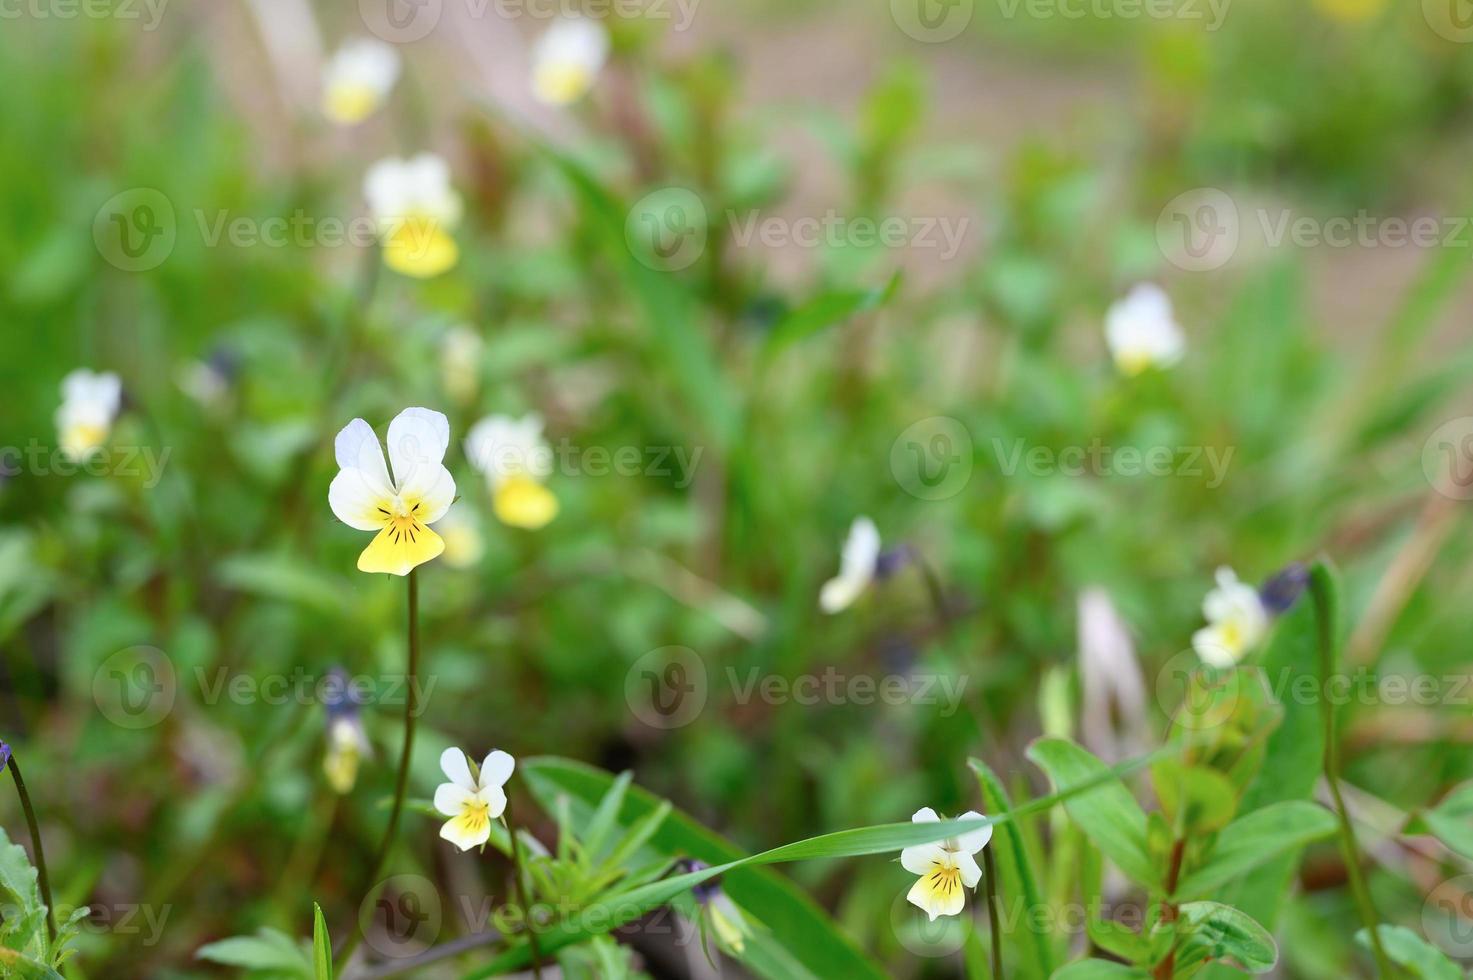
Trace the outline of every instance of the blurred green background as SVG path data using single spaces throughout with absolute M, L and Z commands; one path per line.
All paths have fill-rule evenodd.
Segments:
M 27 466 L 0 486 L 0 717 L 38 798 L 59 901 L 171 909 L 156 944 L 102 924 L 86 931 L 77 977 L 223 976 L 191 957 L 202 943 L 269 924 L 300 933 L 314 897 L 339 918 L 350 915 L 393 781 L 398 709 L 365 711 L 375 754 L 342 801 L 322 781 L 323 710 L 309 698 L 210 697 L 220 678 L 322 677 L 333 667 L 384 678 L 403 670 L 402 583 L 353 570 L 362 539 L 328 512 L 332 435 L 354 415 L 381 429 L 404 405 L 430 405 L 452 418 L 451 467 L 486 545 L 473 567 L 423 569 L 427 704 L 414 791 L 429 797 L 443 746 L 559 754 L 622 770 L 750 850 L 830 830 L 973 806 L 966 756 L 1022 774 L 1021 748 L 1040 731 L 1039 679 L 1076 661 L 1075 599 L 1086 586 L 1106 588 L 1132 630 L 1147 682 L 1188 644 L 1218 565 L 1257 582 L 1292 561 L 1328 553 L 1345 571 L 1353 655 L 1385 673 L 1466 674 L 1473 585 L 1466 504 L 1433 491 L 1424 463 L 1433 431 L 1470 411 L 1473 230 L 1430 248 L 1371 242 L 1305 247 L 1264 241 L 1264 220 L 1473 215 L 1468 168 L 1473 49 L 1429 2 L 1231 0 L 1216 25 L 1205 1 L 1163 17 L 1122 15 L 1132 6 L 967 2 L 956 37 L 919 39 L 905 1 L 695 3 L 688 26 L 662 14 L 613 20 L 614 56 L 588 100 L 566 110 L 541 107 L 526 94 L 527 46 L 546 20 L 448 0 L 427 35 L 398 44 L 406 68 L 386 107 L 359 128 L 335 129 L 316 112 L 319 60 L 367 23 L 354 4 L 172 0 L 160 10 L 28 0 L 0 23 L 1 447 L 54 446 L 60 379 L 80 365 L 120 374 L 128 400 L 111 442 L 169 452 L 156 477 L 61 475 Z M 378 270 L 373 248 L 324 243 L 321 222 L 363 220 L 362 173 L 377 159 L 424 150 L 444 154 L 466 205 L 457 268 L 425 282 Z M 586 461 L 548 479 L 563 510 L 535 533 L 500 526 L 458 440 L 485 413 L 540 411 L 552 444 L 697 458 L 693 473 L 600 474 Z M 1406 811 L 1473 774 L 1468 703 L 1353 707 L 1345 721 L 1348 780 Z M 797 866 L 790 873 L 898 976 L 959 976 L 954 960 L 911 956 L 890 924 L 904 873 L 879 860 Z M 832 668 L 844 675 L 966 678 L 961 707 L 772 703 L 740 698 L 727 670 L 791 678 Z M 1100 334 L 1105 308 L 1139 280 L 1159 281 L 1174 299 L 1189 351 L 1177 369 L 1119 378 Z M 939 623 L 921 566 L 911 565 L 842 616 L 824 616 L 815 599 L 857 514 L 923 556 L 950 613 Z M 1232 452 L 1224 480 L 1008 468 L 1010 449 L 1095 444 Z M 748 214 L 785 221 L 827 215 L 967 223 L 955 256 L 923 243 L 740 244 Z M 1207 186 L 1236 202 L 1243 238 L 1229 262 L 1205 272 L 1179 268 L 1157 227 L 1168 201 Z M 1282 945 L 1292 976 L 1348 976 L 1347 895 L 1333 876 L 1296 897 Z M 674 645 L 697 651 L 710 679 L 707 705 L 691 723 L 665 731 L 643 721 L 625 681 L 650 652 Z M 171 711 L 146 728 L 115 725 L 93 695 L 115 653 L 141 644 L 164 651 L 176 684 Z M 674 185 L 702 199 L 711 229 L 692 265 L 662 270 L 626 236 L 647 193 Z M 107 257 L 107 202 L 143 187 L 168 200 L 177 237 L 156 266 L 129 272 Z M 940 500 L 917 486 L 904 433 L 936 416 L 959 423 L 971 474 Z M 442 378 L 442 341 L 460 324 L 483 337 L 472 397 L 453 399 Z M 416 821 L 399 860 L 440 881 L 496 873 L 446 860 L 428 822 Z M 1378 864 L 1371 882 L 1389 919 L 1416 923 L 1427 882 Z M 312 229 L 281 246 L 209 238 L 221 214 L 251 224 L 298 215 Z M 221 389 L 200 400 L 200 364 L 229 364 Z M 14 800 L 0 793 L 0 816 L 18 837 Z

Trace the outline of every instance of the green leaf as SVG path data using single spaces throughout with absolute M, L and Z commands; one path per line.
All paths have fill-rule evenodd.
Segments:
M 1038 976 L 1047 977 L 1053 972 L 1053 953 L 1050 937 L 1045 929 L 1030 926 L 1029 918 L 1035 911 L 1042 912 L 1044 907 L 1022 832 L 1016 821 L 1009 820 L 1002 825 L 1003 833 L 1001 839 L 994 837 L 991 846 L 1004 852 L 998 854 L 999 865 L 1010 855 L 1015 869 L 1026 908 L 1022 923 L 1033 939 L 1031 944 Z M 971 758 L 968 764 L 977 776 L 985 813 L 1007 815 L 1013 811 L 1007 791 L 988 765 L 980 759 Z
M 333 965 L 332 950 L 327 927 L 323 913 L 319 904 L 314 901 L 313 954 L 314 980 L 333 980 Z
M 0 976 L 13 980 L 63 980 L 62 975 L 48 966 L 12 949 L 0 949 Z
M 1159 887 L 1161 876 L 1150 857 L 1147 841 L 1145 813 L 1120 779 L 1104 779 L 1110 771 L 1105 764 L 1073 742 L 1055 738 L 1036 740 L 1027 750 L 1027 757 L 1046 772 L 1056 792 L 1081 783 L 1100 781 L 1096 788 L 1074 797 L 1064 804 L 1066 812 L 1104 855 L 1135 881 L 1149 887 Z
M 1465 858 L 1473 859 L 1473 781 L 1456 786 L 1436 807 L 1421 814 L 1421 823 L 1445 845 Z
M 1101 949 L 1131 962 L 1140 962 L 1146 960 L 1150 951 L 1149 939 L 1124 924 L 1110 920 L 1091 917 L 1086 924 L 1086 931 L 1092 943 Z
M 1203 901 L 1183 904 L 1179 910 L 1180 918 L 1191 930 L 1183 946 L 1204 951 L 1210 960 L 1224 961 L 1251 974 L 1267 973 L 1275 966 L 1278 956 L 1277 946 L 1273 938 L 1264 927 L 1242 911 L 1214 902 Z
M 50 959 L 48 938 L 46 930 L 46 908 L 40 899 L 37 871 L 31 864 L 26 851 L 20 845 L 11 843 L 4 830 L 0 828 L 0 893 L 4 898 L 4 915 L 0 930 L 6 948 L 32 957 L 45 963 Z
M 1408 928 L 1381 924 L 1377 930 L 1383 947 L 1390 958 L 1420 980 L 1463 980 L 1463 972 L 1446 954 Z M 1367 949 L 1371 948 L 1368 930 L 1362 929 L 1356 933 L 1356 942 Z
M 898 272 L 884 285 L 876 288 L 833 290 L 817 295 L 790 312 L 774 326 L 768 337 L 762 353 L 766 356 L 771 356 L 791 345 L 861 313 L 873 310 L 887 303 L 897 291 L 901 276 Z
M 348 594 L 342 579 L 324 573 L 316 566 L 288 555 L 262 553 L 234 555 L 221 561 L 215 568 L 215 576 L 222 585 L 253 595 L 301 604 L 334 615 L 343 614 L 349 607 Z
M 1311 842 L 1332 835 L 1336 829 L 1336 820 L 1331 812 L 1316 804 L 1300 801 L 1292 801 L 1272 805 L 1245 815 L 1227 826 L 1218 836 L 1209 853 L 1207 863 L 1189 873 L 1179 886 L 1177 894 L 1182 897 L 1205 894 L 1239 877 L 1249 870 L 1288 852 L 1296 851 Z
M 1200 766 L 1190 766 L 1177 759 L 1164 759 L 1151 766 L 1153 783 L 1165 817 L 1177 831 L 1177 836 L 1194 837 L 1214 832 L 1227 825 L 1233 816 L 1236 803 L 1234 788 L 1228 778 L 1215 770 Z
M 1143 969 L 1102 959 L 1086 959 L 1067 964 L 1052 974 L 1051 980 L 1146 980 L 1150 975 Z
M 195 954 L 196 958 L 226 965 L 271 972 L 307 980 L 314 980 L 314 968 L 304 949 L 293 939 L 278 930 L 263 927 L 256 935 L 232 937 L 201 947 Z

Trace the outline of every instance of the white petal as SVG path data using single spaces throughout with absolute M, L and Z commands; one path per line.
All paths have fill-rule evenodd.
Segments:
M 362 418 L 355 418 L 338 433 L 335 439 L 335 458 L 340 469 L 354 469 L 362 471 L 366 479 L 388 496 L 392 496 L 392 487 L 385 464 L 383 450 L 372 428 Z
M 849 607 L 861 595 L 868 581 L 858 581 L 840 576 L 826 582 L 821 590 L 819 600 L 821 609 L 826 613 L 835 614 Z
M 400 496 L 411 509 L 416 502 L 422 507 L 416 514 L 424 524 L 433 525 L 444 517 L 456 497 L 456 486 L 453 476 L 444 465 L 418 471 L 415 478 L 400 486 Z
M 861 578 L 866 582 L 873 577 L 881 548 L 881 539 L 875 524 L 870 518 L 862 516 L 854 521 L 843 548 L 841 561 L 842 575 L 855 578 Z
M 475 799 L 476 794 L 453 782 L 440 784 L 437 788 L 434 798 L 434 807 L 445 816 L 452 817 L 459 815 L 467 801 Z
M 1215 668 L 1226 669 L 1233 667 L 1237 661 L 1237 653 L 1225 641 L 1219 628 L 1215 626 L 1209 626 L 1194 633 L 1192 642 L 1194 650 L 1203 662 Z
M 387 518 L 383 511 L 392 512 L 392 498 L 383 487 L 360 469 L 342 469 L 333 480 L 329 489 L 329 505 L 334 515 L 345 524 L 358 530 L 376 531 L 383 527 Z
M 903 867 L 912 874 L 923 875 L 929 872 L 934 864 L 947 861 L 947 853 L 938 842 L 908 847 L 902 850 L 900 860 Z
M 481 766 L 481 787 L 502 786 L 510 779 L 515 767 L 515 760 L 510 754 L 500 750 L 493 750 L 484 759 Z
M 538 478 L 546 477 L 553 469 L 552 453 L 542 437 L 543 423 L 539 415 L 532 413 L 518 419 L 503 415 L 491 415 L 478 421 L 467 435 L 465 446 L 467 455 L 475 468 L 495 481 L 516 475 L 525 474 Z
M 940 818 L 934 810 L 928 806 L 915 812 L 911 818 L 913 823 L 919 823 L 938 822 Z
M 967 888 L 975 888 L 980 880 L 982 873 L 975 860 L 970 853 L 962 852 L 954 855 L 955 863 L 960 872 L 963 885 Z
M 388 434 L 388 452 L 396 487 L 402 492 L 409 485 L 422 485 L 434 476 L 436 468 L 442 466 L 449 441 L 449 422 L 444 414 L 424 408 L 406 408 L 390 423 Z
M 981 850 L 990 840 L 992 836 L 992 828 L 990 825 L 977 830 L 963 833 L 955 841 L 957 850 L 967 854 L 974 854 Z M 967 811 L 957 820 L 971 820 L 984 819 L 984 815 L 974 811 Z
M 507 797 L 499 785 L 484 786 L 476 795 L 478 799 L 487 804 L 488 810 L 488 817 L 493 820 L 501 817 L 507 806 Z
M 471 774 L 467 757 L 461 749 L 453 747 L 445 749 L 440 758 L 440 765 L 446 777 L 453 783 L 463 788 L 469 793 L 475 793 L 478 787 Z

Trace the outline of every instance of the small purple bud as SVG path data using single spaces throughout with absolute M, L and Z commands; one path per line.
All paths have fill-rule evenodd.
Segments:
M 709 904 L 721 891 L 719 877 L 708 880 L 692 887 L 692 895 L 703 905 Z M 687 858 L 679 860 L 677 867 L 684 873 L 696 872 L 705 870 L 710 866 L 704 862 L 694 859 Z
M 1303 563 L 1295 562 L 1286 567 L 1263 584 L 1260 590 L 1260 599 L 1266 611 L 1273 615 L 1282 615 L 1290 609 L 1306 589 L 1309 581 L 1309 570 Z
M 0 772 L 3 772 L 8 764 L 11 757 L 12 751 L 10 747 L 7 743 L 0 741 Z
M 876 559 L 874 576 L 877 581 L 884 581 L 892 577 L 905 567 L 914 556 L 909 545 L 901 545 L 894 548 L 880 553 Z
M 355 719 L 359 712 L 360 702 L 347 674 L 341 667 L 333 667 L 323 683 L 321 689 L 321 701 L 327 713 L 329 722 L 339 718 Z

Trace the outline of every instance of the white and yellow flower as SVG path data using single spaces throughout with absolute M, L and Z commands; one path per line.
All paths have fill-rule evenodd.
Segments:
M 484 341 L 476 331 L 464 324 L 449 329 L 442 338 L 439 350 L 442 382 L 448 394 L 459 404 L 467 404 L 474 399 L 480 387 L 481 361 L 485 347 Z
M 445 543 L 443 555 L 446 564 L 458 569 L 469 568 L 479 563 L 485 552 L 481 523 L 472 510 L 461 503 L 452 506 L 436 529 Z
M 1185 344 L 1183 332 L 1175 320 L 1170 300 L 1160 288 L 1152 284 L 1139 284 L 1125 297 L 1112 305 L 1106 314 L 1105 331 L 1107 344 L 1119 371 L 1128 376 L 1135 376 L 1150 368 L 1165 369 L 1175 364 L 1184 356 Z
M 323 71 L 323 112 L 331 121 L 345 125 L 356 124 L 375 112 L 384 102 L 400 74 L 401 61 L 397 50 L 389 44 L 375 39 L 357 38 L 345 42 L 326 64 Z
M 825 613 L 833 614 L 841 611 L 855 602 L 875 578 L 881 551 L 881 540 L 875 524 L 869 517 L 861 516 L 854 521 L 842 549 L 840 570 L 838 575 L 824 584 L 819 596 L 820 606 Z
M 95 373 L 86 369 L 78 369 L 67 375 L 61 384 L 62 401 L 55 418 L 61 451 L 71 460 L 81 460 L 99 450 L 106 441 L 121 407 L 122 387 L 118 375 L 109 372 Z
M 437 275 L 453 267 L 459 259 L 459 249 L 451 233 L 462 216 L 462 201 L 451 185 L 449 168 L 444 158 L 426 152 L 408 160 L 389 158 L 374 164 L 365 176 L 364 194 L 379 229 L 386 265 L 403 274 L 424 279 Z
M 327 747 L 323 761 L 324 773 L 332 789 L 340 795 L 349 793 L 355 784 L 361 760 L 371 754 L 371 747 L 356 711 L 337 713 L 331 716 L 328 724 Z
M 465 851 L 486 843 L 489 838 L 491 821 L 499 819 L 505 811 L 507 803 L 504 787 L 514 771 L 515 763 L 512 755 L 500 750 L 491 751 L 476 769 L 464 752 L 456 747 L 443 751 L 440 760 L 441 767 L 448 781 L 437 788 L 434 798 L 434 807 L 442 814 L 450 818 L 441 828 L 440 836 Z
M 466 441 L 467 454 L 473 466 L 486 477 L 492 494 L 493 510 L 499 520 L 510 526 L 533 530 L 543 527 L 557 515 L 559 506 L 556 498 L 543 482 L 553 469 L 552 451 L 542 436 L 543 422 L 539 415 L 532 413 L 518 419 L 503 415 L 485 417 L 471 428 Z
M 1269 616 L 1256 589 L 1239 581 L 1232 568 L 1222 567 L 1216 573 L 1217 586 L 1204 599 L 1203 611 L 1209 625 L 1193 634 L 1193 646 L 1199 657 L 1210 666 L 1225 670 L 1235 665 L 1265 637 L 1269 627 Z
M 340 470 L 329 488 L 329 504 L 337 518 L 354 529 L 378 532 L 358 560 L 357 567 L 364 572 L 406 575 L 414 568 L 439 556 L 445 548 L 442 538 L 430 527 L 443 517 L 455 498 L 455 481 L 442 462 L 449 444 L 449 424 L 444 414 L 424 408 L 406 408 L 389 424 L 387 446 L 393 477 L 385 466 L 384 451 L 370 425 L 357 417 L 336 436 L 335 453 Z
M 588 18 L 574 17 L 561 20 L 551 26 L 537 41 L 532 52 L 532 90 L 540 101 L 553 105 L 568 105 L 587 95 L 607 59 L 609 50 L 609 35 L 601 22 Z
M 993 829 L 988 826 L 953 839 L 908 847 L 901 852 L 901 864 L 907 871 L 920 876 L 907 895 L 907 900 L 927 913 L 931 921 L 942 915 L 955 915 L 961 912 L 965 903 L 965 891 L 976 887 L 981 877 L 981 870 L 973 856 L 989 843 Z M 930 807 L 917 811 L 912 818 L 913 823 L 939 822 L 940 818 Z M 959 820 L 981 819 L 983 814 L 968 810 Z

